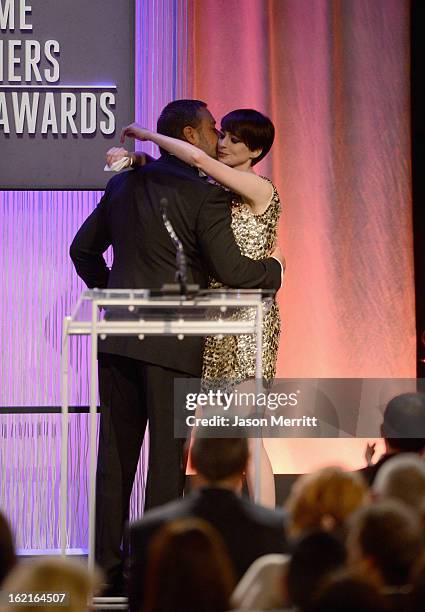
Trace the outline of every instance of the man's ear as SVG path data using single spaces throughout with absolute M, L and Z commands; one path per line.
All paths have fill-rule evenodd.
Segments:
M 186 140 L 187 141 L 191 144 L 196 145 L 198 144 L 198 134 L 196 130 L 196 129 L 189 125 L 183 128 L 183 135 Z

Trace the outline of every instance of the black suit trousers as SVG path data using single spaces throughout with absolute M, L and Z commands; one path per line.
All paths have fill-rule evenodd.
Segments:
M 174 378 L 188 378 L 188 375 L 167 368 L 122 356 L 109 354 L 99 354 L 99 387 L 101 411 L 96 488 L 96 542 L 95 555 L 97 563 L 103 568 L 110 584 L 120 584 L 123 556 L 122 541 L 125 524 L 128 519 L 130 498 L 146 427 L 149 421 L 149 458 L 148 475 L 145 494 L 145 510 L 162 504 L 181 496 L 183 491 L 186 463 L 183 450 L 185 439 L 174 439 Z

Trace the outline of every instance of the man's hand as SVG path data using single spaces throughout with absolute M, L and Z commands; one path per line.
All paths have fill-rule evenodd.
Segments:
M 126 137 L 133 138 L 137 140 L 143 141 L 150 140 L 152 135 L 151 131 L 141 126 L 137 123 L 132 123 L 122 129 L 120 137 L 120 142 L 124 143 Z
M 372 460 L 375 453 L 376 445 L 376 443 L 368 443 L 365 450 L 364 457 L 366 461 L 368 466 L 372 464 Z

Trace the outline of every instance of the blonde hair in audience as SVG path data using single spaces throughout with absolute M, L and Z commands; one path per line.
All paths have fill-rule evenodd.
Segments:
M 61 559 L 46 559 L 20 563 L 9 575 L 2 586 L 3 590 L 11 592 L 56 592 L 68 594 L 68 604 L 64 607 L 50 604 L 32 606 L 27 604 L 24 609 L 17 602 L 1 609 L 7 612 L 22 612 L 22 610 L 38 612 L 65 612 L 80 612 L 87 608 L 88 597 L 99 588 L 101 579 L 100 574 L 97 570 L 94 574 L 90 573 L 82 563 Z
M 343 471 L 341 468 L 332 466 L 321 469 L 312 473 L 301 476 L 292 487 L 286 506 L 290 514 L 288 528 L 291 535 L 297 535 L 306 530 L 320 528 L 329 530 L 343 526 L 348 516 L 357 509 L 365 504 L 369 498 L 368 488 L 362 477 L 357 474 Z

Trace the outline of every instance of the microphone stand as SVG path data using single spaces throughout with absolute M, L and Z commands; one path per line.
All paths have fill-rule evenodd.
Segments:
M 160 209 L 164 225 L 176 249 L 176 270 L 175 279 L 178 284 L 178 288 L 180 295 L 187 296 L 189 290 L 193 292 L 199 291 L 199 285 L 187 285 L 187 261 L 182 242 L 178 237 L 169 219 L 167 213 L 168 201 L 166 197 L 160 199 Z M 164 285 L 163 290 L 174 293 L 175 291 L 175 286 L 171 285 Z

